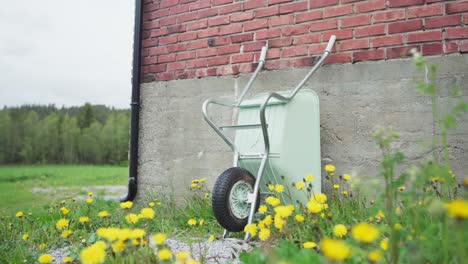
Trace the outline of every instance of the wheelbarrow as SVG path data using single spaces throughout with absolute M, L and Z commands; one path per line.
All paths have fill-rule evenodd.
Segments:
M 320 126 L 319 99 L 315 92 L 309 89 L 301 89 L 308 80 L 324 62 L 332 50 L 336 37 L 331 36 L 327 46 L 320 58 L 299 84 L 292 90 L 288 91 L 259 94 L 247 100 L 244 99 L 265 63 L 267 46 L 262 48 L 257 68 L 246 85 L 238 100 L 232 103 L 216 99 L 209 99 L 204 102 L 202 109 L 204 119 L 209 125 L 233 151 L 233 167 L 226 170 L 217 178 L 212 191 L 212 206 L 215 217 L 224 230 L 223 238 L 229 237 L 229 232 L 241 232 L 247 224 L 251 224 L 260 202 L 260 196 L 270 194 L 267 184 L 281 184 L 288 187 L 294 182 L 301 181 L 306 175 L 311 174 L 315 177 L 312 183 L 314 193 L 321 192 Z M 215 124 L 208 114 L 209 105 L 215 105 L 234 109 L 238 112 L 236 124 L 219 126 Z M 307 203 L 307 197 L 301 192 L 293 190 L 289 193 L 293 201 Z M 234 137 L 229 137 L 227 131 L 235 131 Z M 250 234 L 246 232 L 245 239 L 249 239 Z M 283 201 L 285 200 L 284 194 L 280 194 Z

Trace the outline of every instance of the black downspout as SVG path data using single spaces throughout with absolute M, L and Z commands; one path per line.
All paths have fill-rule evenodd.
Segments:
M 140 94 L 140 69 L 141 47 L 142 3 L 143 0 L 136 0 L 135 4 L 134 35 L 133 52 L 132 79 L 131 115 L 130 126 L 130 138 L 129 161 L 128 193 L 120 199 L 121 202 L 134 200 L 137 194 L 138 164 L 139 129 Z

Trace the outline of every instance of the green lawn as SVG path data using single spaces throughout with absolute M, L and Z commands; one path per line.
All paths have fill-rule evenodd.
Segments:
M 18 210 L 23 210 L 27 211 L 35 208 L 42 207 L 54 200 L 76 195 L 85 195 L 89 186 L 118 185 L 122 186 L 127 184 L 128 171 L 127 167 L 122 167 L 101 165 L 97 166 L 87 165 L 48 165 L 32 166 L 20 165 L 18 166 L 0 166 L 0 207 L 0 212 L 12 212 Z M 98 189 L 97 194 L 104 194 L 104 191 Z

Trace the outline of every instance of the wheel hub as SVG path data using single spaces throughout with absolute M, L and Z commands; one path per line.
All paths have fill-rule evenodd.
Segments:
M 245 181 L 242 180 L 235 183 L 231 189 L 230 193 L 229 198 L 230 207 L 234 216 L 239 219 L 243 219 L 249 216 L 250 204 L 248 201 L 248 195 L 253 192 L 251 185 Z

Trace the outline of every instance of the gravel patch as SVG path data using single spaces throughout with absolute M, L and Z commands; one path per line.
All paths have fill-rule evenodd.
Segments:
M 63 263 L 63 259 L 70 254 L 69 249 L 69 247 L 62 247 L 64 248 L 60 248 L 52 250 L 46 253 L 53 257 L 51 264 L 59 264 Z

